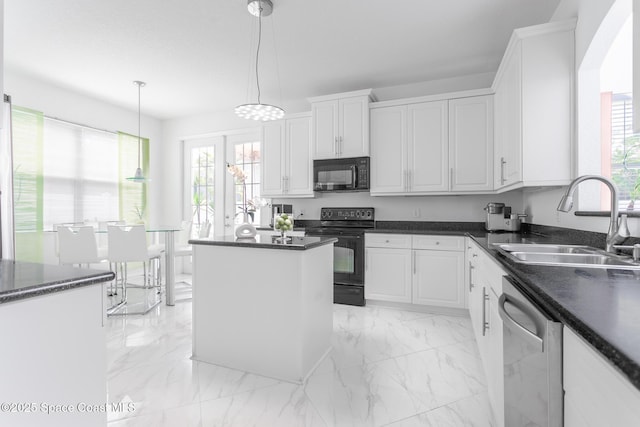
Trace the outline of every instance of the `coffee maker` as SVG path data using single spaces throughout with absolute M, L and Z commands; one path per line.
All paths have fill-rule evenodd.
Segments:
M 488 231 L 502 231 L 519 232 L 521 227 L 521 218 L 528 216 L 525 214 L 512 214 L 512 210 L 511 207 L 507 206 L 503 203 L 495 202 L 489 202 L 485 208 L 486 214 L 485 229 Z
M 273 204 L 272 207 L 272 215 L 271 219 L 270 226 L 273 226 L 273 219 L 277 216 L 283 213 L 284 213 L 292 215 L 293 213 L 293 209 L 291 204 Z

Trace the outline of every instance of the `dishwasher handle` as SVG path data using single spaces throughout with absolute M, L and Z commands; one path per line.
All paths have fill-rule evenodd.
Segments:
M 507 294 L 503 294 L 499 297 L 498 308 L 500 317 L 505 324 L 512 326 L 512 330 L 515 332 L 528 343 L 537 348 L 540 352 L 544 352 L 544 340 L 520 324 L 514 319 L 509 314 L 506 310 L 505 305 L 507 301 Z

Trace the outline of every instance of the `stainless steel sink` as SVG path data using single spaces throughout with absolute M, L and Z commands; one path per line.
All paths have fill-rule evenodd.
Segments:
M 525 244 L 495 244 L 501 249 L 508 252 L 522 252 L 545 253 L 554 253 L 558 254 L 565 253 L 593 253 L 599 250 L 588 246 L 578 245 L 567 245 L 545 244 L 523 243 Z
M 516 262 L 520 263 L 559 266 L 578 267 L 612 268 L 640 270 L 640 264 L 634 262 L 631 258 L 612 254 L 603 250 L 587 246 L 579 245 L 567 245 L 539 244 L 531 243 L 529 244 L 493 244 L 496 249 L 507 257 Z

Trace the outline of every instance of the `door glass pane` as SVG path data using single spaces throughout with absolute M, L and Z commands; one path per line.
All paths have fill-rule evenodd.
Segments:
M 235 222 L 238 224 L 243 222 L 243 213 L 246 206 L 249 221 L 255 224 L 260 224 L 260 171 L 259 167 L 260 161 L 260 142 L 249 142 L 245 143 L 239 143 L 234 145 L 234 152 L 235 166 L 239 167 L 244 172 L 245 178 L 244 183 L 240 180 L 236 179 L 234 183 Z
M 213 230 L 215 230 L 214 218 L 215 204 L 214 193 L 215 195 L 215 159 L 213 146 L 206 146 L 191 149 L 191 207 L 193 227 L 192 228 L 192 237 L 196 237 L 201 227 L 208 222 L 211 224 Z

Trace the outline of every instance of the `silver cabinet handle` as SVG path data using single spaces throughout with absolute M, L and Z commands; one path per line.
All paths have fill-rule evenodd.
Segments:
M 338 153 L 338 138 L 336 135 L 334 138 L 334 153 L 337 157 Z
M 413 261 L 412 259 L 413 267 L 413 273 L 415 276 L 416 272 L 416 266 L 417 260 L 416 251 L 413 251 Z
M 516 320 L 512 318 L 506 310 L 505 305 L 508 301 L 507 294 L 503 294 L 499 297 L 498 308 L 500 317 L 506 326 L 510 327 L 511 330 L 517 333 L 525 340 L 534 347 L 539 349 L 540 352 L 544 351 L 544 340 L 517 322 Z
M 473 287 L 476 286 L 473 284 L 472 277 L 472 272 L 475 268 L 471 262 L 469 260 L 469 292 L 471 292 Z
M 501 162 L 501 172 L 500 177 L 501 175 L 500 181 L 501 179 L 501 185 L 503 185 L 506 183 L 505 174 L 505 166 L 507 162 L 506 161 L 503 156 L 500 160 Z
M 486 334 L 487 329 L 489 329 L 489 324 L 487 320 L 486 313 L 486 307 L 489 301 L 489 296 L 487 292 L 486 291 L 486 287 L 483 287 L 482 302 L 482 335 L 485 336 Z
M 364 267 L 365 271 L 368 271 L 368 260 L 369 250 L 367 249 L 365 249 L 365 260 Z
M 343 137 L 341 136 L 339 137 L 338 154 L 341 155 L 342 155 L 343 151 Z

